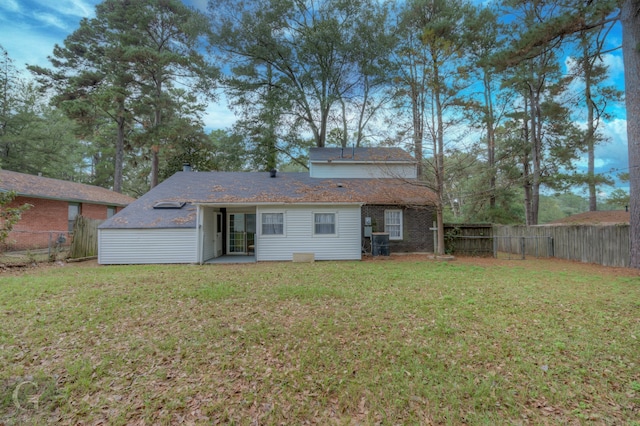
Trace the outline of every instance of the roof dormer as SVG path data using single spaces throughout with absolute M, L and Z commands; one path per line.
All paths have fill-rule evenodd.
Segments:
M 309 172 L 311 177 L 316 178 L 396 178 L 415 179 L 417 175 L 416 161 L 409 153 L 399 148 L 368 147 L 362 148 L 351 147 L 353 148 L 311 148 L 309 154 Z

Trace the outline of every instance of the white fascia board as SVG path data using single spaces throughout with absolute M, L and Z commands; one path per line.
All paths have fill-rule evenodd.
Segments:
M 341 160 L 323 160 L 309 161 L 313 164 L 412 164 L 416 162 L 415 160 L 369 160 L 365 161 L 349 160 Z
M 125 207 L 129 204 L 115 203 L 116 202 L 111 203 L 106 201 L 95 201 L 86 199 L 57 197 L 51 196 L 47 196 L 32 194 L 16 192 L 16 197 L 32 198 L 48 200 L 68 202 L 76 203 L 93 204 L 99 205 L 121 207 Z M 0 192 L 8 192 L 13 190 L 0 190 Z

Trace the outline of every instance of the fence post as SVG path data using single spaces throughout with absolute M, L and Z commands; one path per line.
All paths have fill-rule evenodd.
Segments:
M 431 229 L 434 229 L 433 237 L 433 241 L 434 253 L 436 253 L 437 255 L 438 245 L 438 234 L 437 236 L 438 231 L 437 222 L 435 221 L 433 221 L 433 228 Z
M 521 237 L 521 248 L 522 260 L 526 259 L 525 258 L 525 236 Z

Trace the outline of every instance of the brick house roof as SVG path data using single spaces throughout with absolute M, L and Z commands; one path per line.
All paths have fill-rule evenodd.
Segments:
M 15 191 L 18 195 L 23 196 L 69 201 L 74 202 L 100 204 L 114 206 L 125 206 L 136 200 L 134 198 L 103 188 L 95 186 L 73 182 L 37 176 L 4 170 L 0 170 L 0 191 Z
M 232 205 L 237 204 L 368 204 L 402 206 L 431 206 L 435 204 L 435 194 L 415 180 L 404 179 L 353 179 L 334 179 L 311 178 L 308 173 L 279 173 L 272 179 L 269 172 L 178 172 L 137 200 L 115 216 L 101 225 L 101 228 L 179 228 L 194 227 L 196 218 L 196 204 Z M 171 201 L 188 203 L 183 207 L 178 209 L 153 209 L 155 203 Z

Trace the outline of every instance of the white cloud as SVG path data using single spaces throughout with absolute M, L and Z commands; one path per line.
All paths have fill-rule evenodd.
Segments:
M 624 68 L 623 57 L 619 54 L 609 53 L 602 55 L 602 61 L 608 68 L 611 77 L 615 79 L 618 78 L 623 77 L 624 73 Z
M 608 177 L 616 180 L 616 187 L 620 187 L 621 183 L 617 181 L 617 174 L 628 171 L 628 151 L 626 125 L 626 119 L 618 119 L 603 123 L 601 128 L 602 134 L 609 140 L 596 146 L 594 166 L 596 173 L 603 173 Z M 587 168 L 587 154 L 585 153 L 575 164 L 579 171 L 586 172 Z
M 71 0 L 71 5 L 73 6 L 70 10 L 70 14 L 75 14 L 75 16 L 86 17 L 93 17 L 95 13 L 95 7 L 96 1 L 91 1 L 89 2 L 81 0 Z
M 210 103 L 207 107 L 203 118 L 206 131 L 231 128 L 237 120 L 235 115 L 227 106 L 227 100 L 223 93 L 218 93 L 219 101 L 215 103 Z
M 85 17 L 90 17 L 94 16 L 95 6 L 100 0 L 59 0 L 55 1 L 47 0 L 36 0 L 36 1 L 40 7 L 48 9 L 53 13 L 70 17 L 80 18 Z
M 606 53 L 601 56 L 600 64 L 604 64 L 607 68 L 608 74 L 608 84 L 622 83 L 624 76 L 624 67 L 623 58 L 620 53 Z M 578 65 L 574 57 L 567 56 L 564 61 L 565 69 L 568 74 L 578 72 L 574 68 Z M 573 81 L 572 85 L 576 83 Z
M 21 11 L 20 6 L 18 2 L 14 0 L 0 0 L 0 8 L 3 9 L 7 10 L 14 13 L 19 12 Z
M 603 123 L 602 132 L 611 141 L 598 147 L 602 150 L 602 157 L 608 159 L 613 162 L 618 162 L 622 159 L 627 163 L 628 158 L 627 119 L 617 118 L 611 121 Z
M 34 12 L 32 15 L 34 19 L 35 19 L 46 26 L 60 28 L 58 29 L 67 30 L 68 28 L 67 24 L 57 16 L 49 13 L 39 12 Z
M 617 174 L 621 172 L 627 172 L 629 165 L 628 159 L 627 124 L 625 119 L 618 118 L 609 122 L 605 122 L 601 132 L 609 139 L 609 142 L 598 145 L 595 152 L 596 156 L 603 164 L 596 168 L 598 172 L 609 173 L 609 177 L 616 178 Z
M 62 44 L 65 37 L 77 27 L 81 17 L 94 15 L 94 6 L 101 0 L 20 0 L 19 4 L 14 0 L 0 0 L 0 18 L 2 30 L 0 34 L 0 43 L 8 52 L 17 67 L 22 69 L 25 64 L 46 66 L 50 65 L 46 57 L 51 55 L 55 44 Z M 8 11 L 10 7 L 17 10 Z

